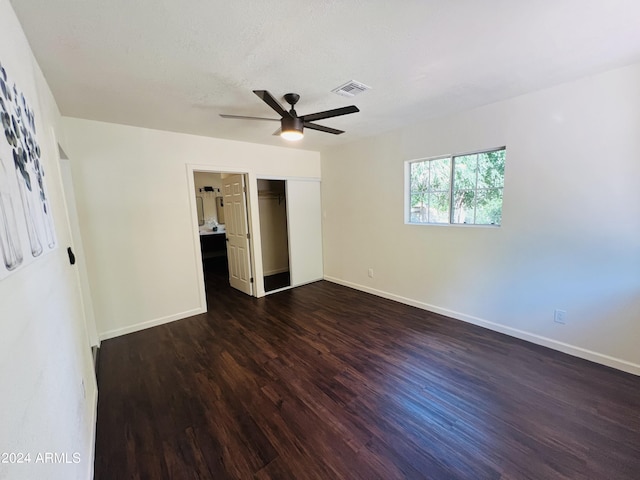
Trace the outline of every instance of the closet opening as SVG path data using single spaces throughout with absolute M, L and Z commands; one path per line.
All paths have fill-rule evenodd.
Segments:
M 291 280 L 289 256 L 289 242 L 286 185 L 286 180 L 258 179 L 258 197 L 264 288 L 266 294 L 291 287 Z

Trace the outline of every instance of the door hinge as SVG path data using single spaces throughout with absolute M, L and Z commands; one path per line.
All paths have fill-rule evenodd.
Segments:
M 247 233 L 247 239 L 250 239 L 250 233 Z
M 250 283 L 253 283 L 254 282 L 254 278 L 252 276 L 250 279 Z

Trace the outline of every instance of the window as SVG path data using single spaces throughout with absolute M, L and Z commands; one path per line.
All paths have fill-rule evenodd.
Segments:
M 500 225 L 502 218 L 502 206 L 504 179 L 505 155 L 505 147 L 489 151 L 409 162 L 409 210 L 408 215 L 409 223 L 424 224 L 455 224 Z

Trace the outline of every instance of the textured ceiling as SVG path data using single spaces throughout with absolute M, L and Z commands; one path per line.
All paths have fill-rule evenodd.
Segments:
M 395 129 L 411 123 L 479 106 L 640 60 L 640 2 L 636 0 L 368 0 L 284 0 L 280 1 L 154 0 L 11 0 L 36 56 L 64 115 L 259 143 L 292 146 L 316 150 Z M 356 103 L 362 112 L 317 123 L 347 131 L 341 136 L 306 130 L 303 141 L 294 145 L 272 135 L 277 125 L 271 122 L 220 119 L 219 113 L 277 118 L 276 114 L 253 94 L 252 89 L 266 89 L 279 99 L 287 92 L 300 93 L 299 115 Z M 351 99 L 331 93 L 332 89 L 353 78 L 373 88 Z

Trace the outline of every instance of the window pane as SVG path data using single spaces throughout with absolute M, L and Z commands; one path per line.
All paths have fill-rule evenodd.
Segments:
M 411 192 L 410 222 L 415 223 L 428 223 L 427 202 L 427 196 L 425 193 L 415 192 Z
M 454 157 L 454 175 L 453 210 L 452 223 L 464 223 L 473 224 L 475 221 L 475 193 L 477 174 L 477 154 Z
M 447 223 L 449 216 L 449 195 L 451 171 L 451 157 L 438 159 L 410 163 L 410 223 Z
M 478 155 L 478 188 L 492 188 L 503 187 L 504 181 L 505 149 L 496 151 L 486 152 Z
M 471 189 L 476 189 L 477 159 L 478 155 L 474 154 L 472 155 L 468 155 L 456 157 L 454 159 L 454 190 Z
M 474 215 L 475 205 L 475 190 L 459 190 L 454 191 L 453 206 L 453 214 L 452 223 L 462 223 L 473 224 L 475 221 Z
M 426 191 L 428 186 L 429 172 L 429 167 L 427 162 L 416 162 L 411 164 L 411 184 L 410 189 L 412 192 L 421 191 Z
M 451 159 L 449 158 L 445 158 L 434 160 L 428 162 L 430 167 L 430 174 L 429 189 L 432 191 L 443 191 L 448 192 L 450 187 Z
M 433 192 L 430 194 L 429 223 L 449 223 L 449 208 L 450 196 L 448 191 L 446 192 Z
M 502 188 L 482 190 L 477 192 L 476 199 L 476 208 L 475 223 L 477 224 L 494 225 L 501 225 L 502 205 L 502 196 L 503 192 Z

